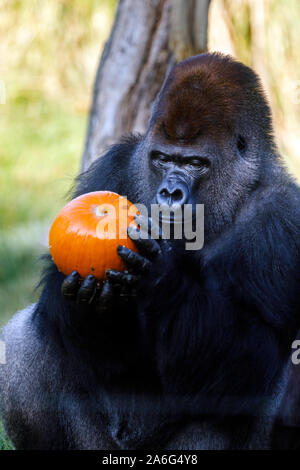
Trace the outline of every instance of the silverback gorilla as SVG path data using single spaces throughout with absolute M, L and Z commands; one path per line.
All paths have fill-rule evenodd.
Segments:
M 65 278 L 49 258 L 43 278 L 39 302 L 16 314 L 3 331 L 2 339 L 6 346 L 6 362 L 0 369 L 1 412 L 7 432 L 17 449 L 259 449 L 300 446 L 300 373 L 291 360 L 292 346 L 300 326 L 299 266 L 300 262 L 300 189 L 283 168 L 273 138 L 271 114 L 258 78 L 252 70 L 229 57 L 214 53 L 192 57 L 176 65 L 167 78 L 156 100 L 146 133 L 124 139 L 91 165 L 90 169 L 78 177 L 74 197 L 95 190 L 110 190 L 127 196 L 130 201 L 148 206 L 152 203 L 205 204 L 205 244 L 200 251 L 186 251 L 181 240 L 166 240 L 141 237 L 137 240 L 139 255 L 119 245 L 118 254 L 129 268 L 124 273 L 108 270 L 106 283 L 100 288 L 91 275 L 81 281 L 76 271 Z M 139 230 L 147 230 L 144 222 Z

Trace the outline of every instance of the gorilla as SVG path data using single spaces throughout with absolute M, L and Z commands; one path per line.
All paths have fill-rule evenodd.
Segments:
M 17 449 L 184 449 L 263 449 L 300 447 L 300 373 L 291 360 L 292 346 L 300 326 L 300 189 L 284 168 L 274 141 L 271 113 L 258 77 L 251 69 L 228 56 L 207 53 L 192 57 L 176 65 L 167 77 L 155 102 L 145 135 L 134 135 L 122 139 L 78 177 L 72 197 L 96 190 L 110 190 L 125 196 L 133 203 L 179 205 L 204 205 L 204 247 L 198 250 L 185 250 L 184 240 L 147 237 L 150 222 L 141 216 L 138 230 L 130 229 L 129 234 L 139 248 L 136 253 L 120 245 L 117 252 L 128 268 L 123 272 L 107 270 L 107 280 L 101 285 L 91 275 L 82 280 L 76 271 L 66 278 L 47 257 L 39 301 L 16 314 L 1 333 L 6 346 L 6 363 L 0 366 L 1 411 L 6 430 Z

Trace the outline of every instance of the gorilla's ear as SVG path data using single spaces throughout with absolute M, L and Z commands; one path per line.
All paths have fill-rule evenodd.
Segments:
M 276 449 L 300 449 L 300 364 L 293 363 L 292 359 L 293 355 L 291 355 L 289 364 L 287 370 L 287 375 L 284 381 L 285 383 L 283 396 L 281 402 L 275 422 L 272 434 L 272 446 Z M 300 331 L 299 329 L 296 340 L 300 341 Z

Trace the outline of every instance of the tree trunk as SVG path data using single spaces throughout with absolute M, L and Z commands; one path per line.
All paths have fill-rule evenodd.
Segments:
M 166 74 L 176 62 L 206 50 L 207 46 L 207 24 L 209 0 L 119 0 L 115 21 L 110 37 L 105 47 L 96 76 L 91 110 L 82 164 L 83 171 L 109 146 L 117 141 L 123 135 L 132 132 L 144 133 L 151 111 L 151 105 L 160 89 Z

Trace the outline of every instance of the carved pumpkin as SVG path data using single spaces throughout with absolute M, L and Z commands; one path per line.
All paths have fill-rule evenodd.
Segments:
M 134 216 L 138 213 L 138 209 L 124 197 L 110 191 L 98 191 L 82 195 L 69 202 L 60 212 L 52 224 L 49 235 L 49 247 L 52 258 L 58 269 L 66 275 L 76 270 L 82 278 L 90 274 L 101 280 L 105 279 L 105 273 L 107 269 L 123 270 L 127 268 L 117 254 L 117 245 L 123 245 L 134 251 L 138 251 L 134 244 L 127 234 L 127 227 L 131 224 L 135 225 Z

